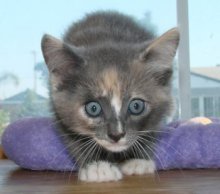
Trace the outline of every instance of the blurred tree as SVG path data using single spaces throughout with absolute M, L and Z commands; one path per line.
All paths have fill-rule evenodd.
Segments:
M 17 86 L 19 85 L 19 79 L 18 78 L 15 74 L 7 72 L 0 75 L 0 82 L 1 84 L 5 82 L 9 82 L 9 81 L 13 82 L 14 85 Z
M 44 86 L 47 87 L 48 85 L 48 78 L 49 74 L 46 64 L 43 62 L 39 62 L 38 64 L 37 62 L 34 68 L 35 71 L 40 73 L 40 79 L 41 79 Z

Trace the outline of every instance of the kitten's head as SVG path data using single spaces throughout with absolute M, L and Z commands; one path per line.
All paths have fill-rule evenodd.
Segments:
M 170 82 L 172 71 L 172 62 L 175 55 L 179 40 L 179 34 L 177 29 L 172 29 L 160 37 L 152 41 L 133 45 L 123 44 L 105 43 L 92 47 L 75 47 L 52 37 L 48 35 L 44 36 L 42 42 L 42 48 L 45 60 L 50 73 L 51 93 L 52 100 L 56 113 L 68 129 L 83 135 L 91 136 L 95 141 L 106 149 L 115 152 L 119 152 L 128 149 L 137 139 L 139 135 L 151 131 L 156 130 L 162 119 L 170 114 L 172 107 L 171 89 Z

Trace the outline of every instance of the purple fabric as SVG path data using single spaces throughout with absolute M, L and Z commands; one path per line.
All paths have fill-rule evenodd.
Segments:
M 55 130 L 55 126 L 50 118 L 26 118 L 18 121 L 12 124 L 7 128 L 3 134 L 2 139 L 2 145 L 5 152 L 8 158 L 12 160 L 19 165 L 24 168 L 35 170 L 56 170 L 61 171 L 76 170 L 76 167 L 69 157 L 65 148 L 60 140 L 58 135 Z
M 160 137 L 155 150 L 155 160 L 157 165 L 157 169 L 172 169 L 187 168 L 191 169 L 198 168 L 220 168 L 220 119 L 212 119 L 213 123 L 207 125 L 191 123 L 184 123 L 180 124 L 175 128 L 171 126 L 163 129 L 165 133 Z
M 158 137 L 158 141 L 155 150 L 155 158 L 157 169 L 160 170 L 187 168 L 220 168 L 220 119 L 213 118 L 211 123 L 207 125 L 183 122 L 178 121 L 169 124 L 162 129 L 164 132 Z M 50 118 L 30 118 L 18 121 L 10 125 L 5 131 L 2 137 L 2 145 L 5 152 L 8 157 L 19 165 L 24 168 L 35 170 L 54 170 L 63 171 L 78 170 L 73 160 L 68 156 L 67 151 L 61 141 L 58 134 L 56 133 L 55 126 Z

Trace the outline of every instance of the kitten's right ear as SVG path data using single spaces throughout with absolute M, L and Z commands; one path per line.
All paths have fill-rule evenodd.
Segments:
M 61 76 L 62 76 L 63 73 L 67 73 L 65 74 L 71 73 L 71 70 L 75 71 L 74 70 L 74 66 L 76 67 L 83 62 L 82 58 L 77 55 L 73 47 L 71 47 L 65 43 L 58 39 L 46 34 L 46 35 L 43 36 L 41 44 L 41 47 L 45 61 L 48 67 L 50 73 L 55 73 Z

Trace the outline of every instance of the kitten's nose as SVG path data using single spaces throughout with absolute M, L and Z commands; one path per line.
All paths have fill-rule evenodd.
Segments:
M 109 132 L 108 134 L 109 138 L 113 140 L 114 142 L 118 142 L 121 138 L 125 136 L 125 132 Z

